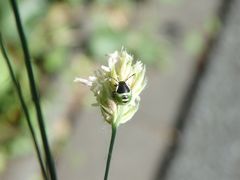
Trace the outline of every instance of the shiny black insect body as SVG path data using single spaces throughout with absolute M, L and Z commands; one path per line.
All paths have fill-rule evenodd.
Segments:
M 128 77 L 126 81 L 117 81 L 116 79 L 112 78 L 113 79 L 117 82 L 115 91 L 113 91 L 113 99 L 119 104 L 126 104 L 131 101 L 132 97 L 132 92 L 130 88 L 127 84 L 128 83 L 126 83 L 129 78 L 133 76 L 134 76 L 134 74 L 129 77 Z

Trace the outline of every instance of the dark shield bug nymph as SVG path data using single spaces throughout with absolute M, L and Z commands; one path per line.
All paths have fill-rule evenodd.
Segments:
M 126 104 L 131 101 L 132 96 L 132 92 L 130 88 L 129 87 L 126 82 L 127 82 L 127 80 L 131 78 L 131 77 L 135 75 L 133 74 L 124 81 L 117 81 L 116 79 L 112 78 L 110 78 L 114 80 L 118 83 L 114 86 L 116 86 L 116 88 L 113 92 L 113 99 L 119 104 Z

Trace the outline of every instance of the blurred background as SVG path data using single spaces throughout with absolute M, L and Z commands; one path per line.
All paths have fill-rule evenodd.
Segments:
M 82 179 L 86 180 L 103 179 L 105 165 L 111 130 L 110 126 L 104 122 L 97 108 L 91 106 L 94 101 L 93 95 L 89 92 L 88 88 L 72 82 L 76 76 L 87 77 L 102 64 L 107 64 L 107 54 L 124 47 L 138 60 L 144 62 L 147 66 L 148 85 L 142 95 L 142 100 L 140 109 L 132 120 L 120 127 L 115 146 L 109 178 L 117 180 L 143 180 L 182 179 L 187 180 L 204 179 L 240 179 L 239 173 L 231 178 L 232 167 L 228 169 L 222 164 L 231 153 L 240 154 L 240 142 L 234 141 L 231 152 L 221 150 L 222 144 L 214 144 L 221 136 L 222 140 L 229 135 L 224 127 L 237 127 L 234 123 L 230 125 L 219 122 L 223 108 L 227 114 L 231 98 L 218 102 L 218 98 L 232 92 L 236 93 L 232 99 L 239 99 L 237 93 L 240 89 L 234 86 L 232 82 L 238 80 L 239 70 L 230 76 L 232 70 L 225 72 L 224 68 L 218 71 L 215 67 L 235 67 L 238 61 L 224 64 L 228 56 L 224 54 L 226 46 L 220 44 L 227 39 L 228 34 L 236 34 L 230 38 L 229 43 L 237 41 L 238 31 L 230 33 L 227 27 L 231 27 L 231 21 L 225 26 L 226 17 L 233 12 L 229 19 L 233 18 L 240 7 L 236 1 L 232 9 L 230 7 L 234 0 L 113 0 L 18 0 L 20 11 L 31 52 L 36 77 L 40 92 L 41 100 L 49 137 L 56 161 L 59 180 L 69 179 L 73 180 Z M 23 115 L 5 63 L 0 55 L 0 180 L 39 180 L 39 169 L 29 132 Z M 33 120 L 35 120 L 20 43 L 9 1 L 0 1 L 0 27 L 9 51 L 14 62 L 15 69 L 25 94 Z M 221 84 L 221 87 L 232 87 L 219 92 L 218 89 L 209 90 L 210 86 L 216 87 L 220 84 L 213 83 L 229 78 L 230 84 Z M 217 124 L 224 129 L 219 130 L 220 135 L 211 135 Z M 221 61 L 209 64 L 213 59 L 218 59 L 218 52 L 223 52 L 220 57 L 226 57 Z M 203 148 L 211 146 L 218 150 L 207 151 Z M 236 110 L 235 116 L 226 117 L 236 119 L 240 117 Z M 217 152 L 221 154 L 211 160 L 211 156 Z M 218 105 L 228 100 L 229 104 L 218 106 Z M 235 18 L 232 24 L 237 24 L 239 18 Z M 237 108 L 237 103 L 229 107 Z M 234 43 L 229 47 L 238 47 Z M 202 105 L 201 98 L 206 100 Z M 237 154 L 233 159 L 240 158 Z M 233 167 L 240 161 L 234 162 Z M 203 106 L 209 108 L 201 110 Z M 207 143 L 208 138 L 213 139 Z M 189 141 L 188 136 L 193 137 Z

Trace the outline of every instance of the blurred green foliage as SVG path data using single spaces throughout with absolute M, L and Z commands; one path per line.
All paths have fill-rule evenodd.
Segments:
M 98 63 L 106 63 L 106 54 L 120 49 L 124 46 L 137 58 L 141 58 L 141 60 L 150 65 L 160 64 L 168 55 L 168 47 L 156 39 L 150 34 L 145 31 L 134 28 L 134 23 L 133 16 L 138 4 L 141 0 L 90 0 L 18 0 L 21 14 L 31 51 L 32 59 L 35 63 L 35 72 L 42 96 L 47 92 L 48 86 L 54 77 L 64 72 L 68 72 L 68 67 L 72 66 L 79 67 L 84 64 L 93 66 L 93 62 Z M 28 152 L 31 147 L 30 141 L 28 138 L 28 131 L 24 123 L 20 107 L 18 102 L 4 61 L 0 55 L 0 130 L 1 134 L 0 139 L 0 170 L 4 168 L 4 163 L 10 155 L 17 155 Z M 0 1 L 0 28 L 12 58 L 16 73 L 21 83 L 22 89 L 24 90 L 26 99 L 30 99 L 28 88 L 28 84 L 22 57 L 21 48 L 12 13 L 8 1 Z

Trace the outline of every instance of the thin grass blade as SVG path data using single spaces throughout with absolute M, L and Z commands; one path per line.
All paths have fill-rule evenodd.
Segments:
M 40 166 L 43 177 L 45 180 L 49 179 L 47 177 L 46 171 L 44 167 L 43 158 L 42 159 L 40 148 L 38 144 L 35 131 L 31 122 L 29 112 L 25 101 L 23 95 L 20 85 L 14 73 L 13 68 L 10 62 L 10 59 L 7 52 L 2 39 L 1 32 L 0 35 L 0 45 L 1 49 L 4 59 L 6 62 L 10 75 L 11 78 L 15 87 L 19 99 L 27 122 L 28 127 L 30 131 L 31 136 L 34 143 L 35 151 L 36 149 L 37 156 Z
M 40 130 L 40 132 L 43 144 L 45 154 L 46 158 L 46 164 L 50 174 L 51 180 L 56 180 L 57 178 L 56 173 L 55 166 L 50 149 L 46 133 L 45 124 L 43 118 L 42 111 L 39 98 L 38 93 L 36 86 L 33 70 L 31 62 L 31 59 L 25 34 L 23 28 L 16 0 L 10 0 L 16 23 L 17 28 L 21 43 L 24 56 L 25 65 L 26 67 L 29 81 L 29 85 L 31 90 L 32 98 L 35 105 L 36 113 Z

